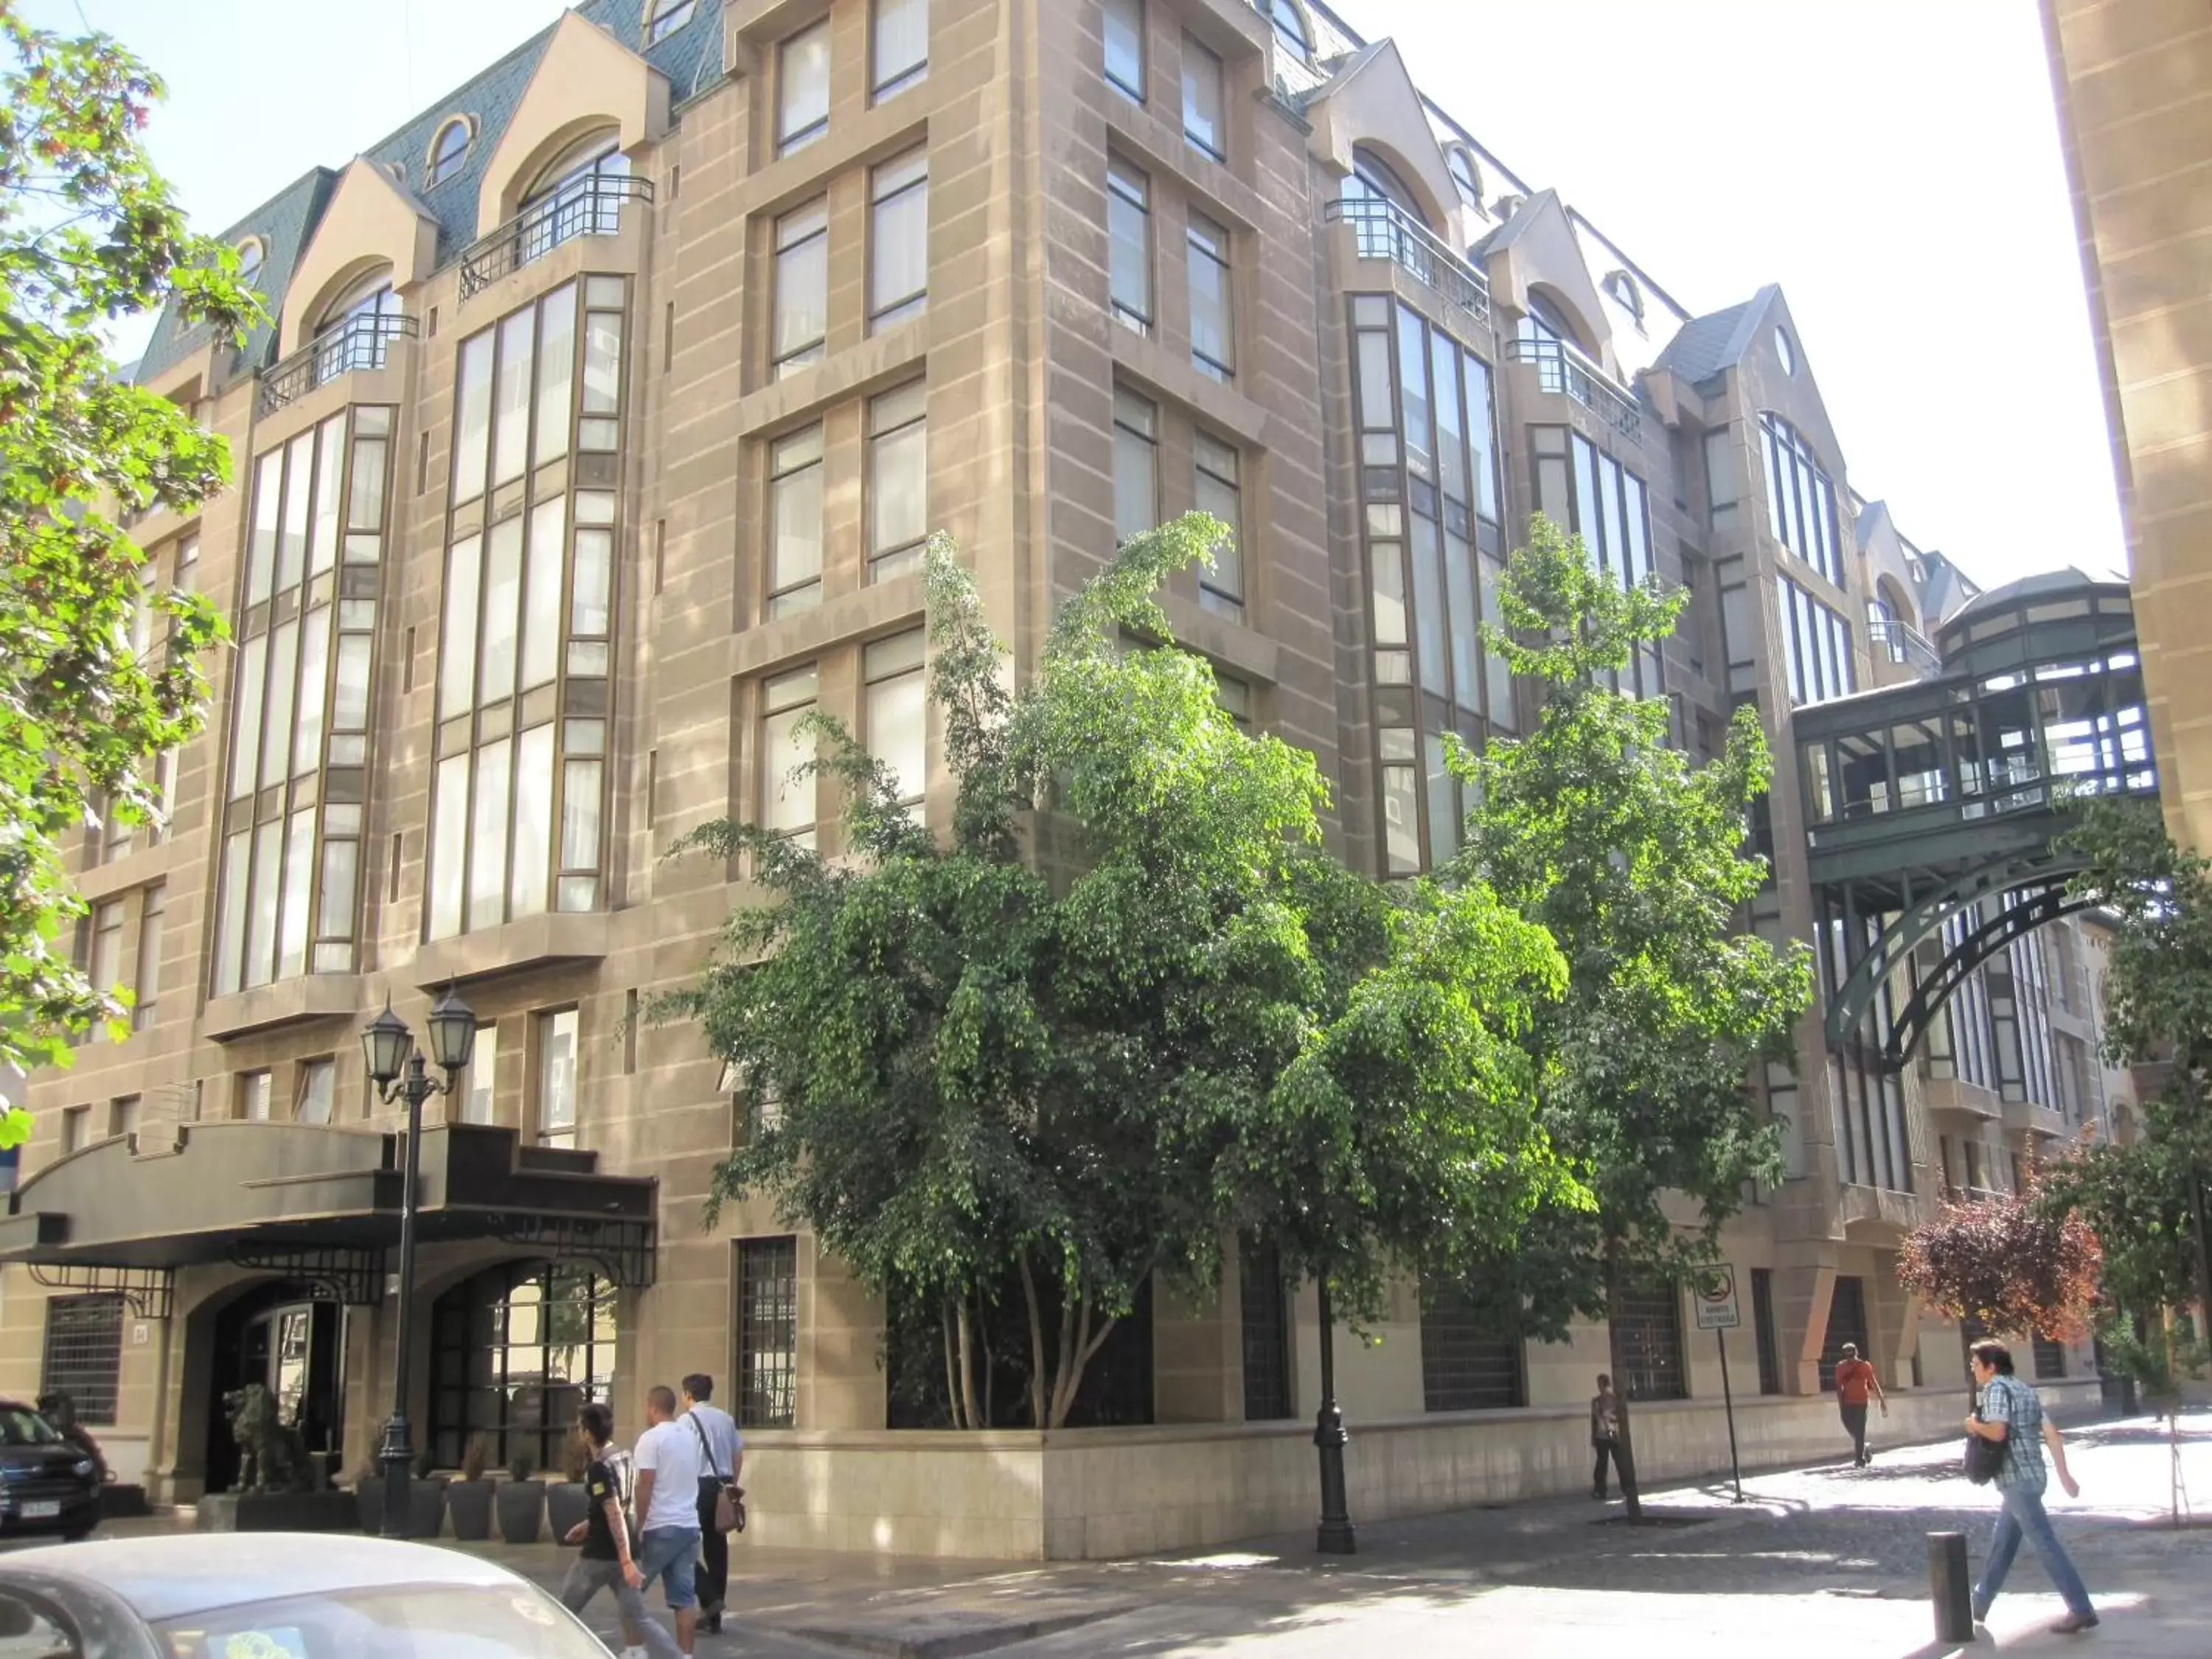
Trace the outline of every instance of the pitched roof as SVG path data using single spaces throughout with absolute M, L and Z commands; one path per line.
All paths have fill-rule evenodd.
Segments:
M 1689 321 L 1680 329 L 1658 357 L 1654 367 L 1669 370 L 1691 385 L 1698 385 L 1733 365 L 1749 349 L 1778 288 L 1771 284 L 1761 289 L 1750 301 Z

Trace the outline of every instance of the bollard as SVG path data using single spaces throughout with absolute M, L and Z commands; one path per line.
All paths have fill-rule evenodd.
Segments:
M 1936 1640 L 1941 1643 L 1971 1642 L 1975 1638 L 1966 1535 L 1956 1532 L 1938 1532 L 1927 1534 L 1929 1578 L 1934 1612 Z

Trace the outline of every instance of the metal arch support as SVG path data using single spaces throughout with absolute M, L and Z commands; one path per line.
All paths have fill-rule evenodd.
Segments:
M 26 1263 L 32 1279 L 46 1289 L 79 1293 L 117 1296 L 141 1318 L 167 1320 L 172 1316 L 174 1306 L 175 1274 L 173 1269 L 118 1267 L 96 1264 Z
M 1883 984 L 1896 967 L 1922 940 L 1938 931 L 1960 908 L 2030 885 L 2062 881 L 2079 870 L 2076 861 L 2058 860 L 2045 851 L 2026 858 L 1982 866 L 1960 876 L 1907 907 L 1854 962 L 1844 983 L 1829 1000 L 1825 1021 L 1826 1036 L 1832 1049 L 1850 1042 L 1863 1023 Z
M 2002 915 L 1975 931 L 1948 952 L 1894 1018 L 1884 1063 L 1892 1069 L 1900 1068 L 1926 1033 L 1934 1018 L 1976 969 L 1990 957 L 2039 927 L 2092 906 L 2093 900 L 2070 896 L 2063 885 L 2054 884 L 2008 908 Z
M 513 1214 L 498 1235 L 503 1243 L 523 1248 L 551 1260 L 583 1261 L 598 1268 L 613 1283 L 624 1289 L 650 1287 L 655 1281 L 658 1231 L 652 1222 Z
M 375 1306 L 383 1301 L 387 1273 L 384 1250 L 374 1248 L 258 1249 L 240 1245 L 228 1251 L 230 1261 L 241 1268 L 275 1274 L 308 1284 L 316 1299 L 353 1306 Z

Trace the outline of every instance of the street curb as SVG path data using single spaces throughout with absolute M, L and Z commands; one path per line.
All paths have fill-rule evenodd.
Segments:
M 1139 1603 L 1125 1602 L 1068 1613 L 992 1624 L 988 1627 L 920 1636 L 827 1627 L 776 1625 L 780 1633 L 825 1646 L 882 1659 L 961 1659 L 1121 1616 L 1135 1609 Z

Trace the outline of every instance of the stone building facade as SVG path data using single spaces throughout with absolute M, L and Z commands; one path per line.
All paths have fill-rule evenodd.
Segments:
M 85 836 L 86 961 L 138 994 L 131 1033 L 28 1085 L 39 1127 L 1 1243 L 0 1382 L 72 1388 L 125 1470 L 184 1500 L 229 1478 L 214 1404 L 224 1389 L 265 1379 L 338 1467 L 364 1468 L 391 1397 L 394 1109 L 372 1096 L 357 1033 L 386 1000 L 418 1030 L 433 994 L 456 987 L 479 1016 L 477 1060 L 434 1117 L 411 1412 L 443 1463 L 474 1433 L 549 1460 L 577 1401 L 603 1395 L 633 1428 L 647 1385 L 709 1370 L 749 1427 L 755 1541 L 1016 1556 L 1105 1554 L 1298 1525 L 1310 1516 L 1315 1298 L 1247 1261 L 1204 1307 L 1158 1297 L 1135 1330 L 1120 1426 L 951 1434 L 893 1428 L 879 1307 L 840 1265 L 757 1203 L 700 1220 L 711 1167 L 748 1128 L 696 1034 L 639 1022 L 641 1001 L 695 973 L 744 884 L 735 871 L 670 850 L 699 823 L 735 813 L 836 844 L 830 787 L 789 783 L 797 714 L 818 707 L 847 719 L 941 822 L 951 795 L 921 694 L 920 541 L 951 531 L 1024 672 L 1056 605 L 1133 530 L 1200 505 L 1237 526 L 1236 560 L 1176 581 L 1169 609 L 1240 715 L 1317 754 L 1345 858 L 1383 877 L 1443 857 L 1460 817 L 1442 739 L 1522 730 L 1529 702 L 1480 646 L 1503 560 L 1539 508 L 1571 524 L 1612 571 L 1690 589 L 1680 635 L 1631 673 L 1694 754 L 1713 753 L 1734 705 L 1758 702 L 1781 766 L 1762 836 L 1778 872 L 1756 921 L 1776 938 L 1817 935 L 1790 709 L 1925 671 L 1931 635 L 1975 590 L 1854 489 L 1782 293 L 1694 316 L 1555 192 L 1527 185 L 1416 82 L 1398 49 L 1292 0 L 590 0 L 343 169 L 314 169 L 232 230 L 272 316 L 241 352 L 163 324 L 137 374 L 230 440 L 238 484 L 192 520 L 140 523 L 160 574 L 218 598 L 234 629 L 208 733 L 173 757 L 166 831 Z M 1905 1073 L 1868 1080 L 1805 1023 L 1801 1066 L 1760 1081 L 1789 1142 L 1791 1176 L 1729 1228 L 1746 1322 L 1725 1338 L 1748 1459 L 1814 1455 L 1837 1441 L 1820 1384 L 1849 1337 L 1899 1391 L 1899 1429 L 1955 1417 L 1959 1339 L 1896 1291 L 1893 1249 L 1942 1187 L 2011 1186 L 2017 1160 L 2097 1115 L 2094 1074 L 2051 1060 L 2094 1035 L 2058 932 L 2014 946 Z M 1687 1473 L 1723 1460 L 1720 1364 L 1680 1293 L 1655 1288 L 1559 1347 L 1523 1343 L 1407 1285 L 1380 1328 L 1338 1342 L 1356 1512 L 1370 1516 L 1565 1488 L 1581 1478 L 1590 1378 L 1610 1368 L 1636 1381 L 1646 1468 Z

